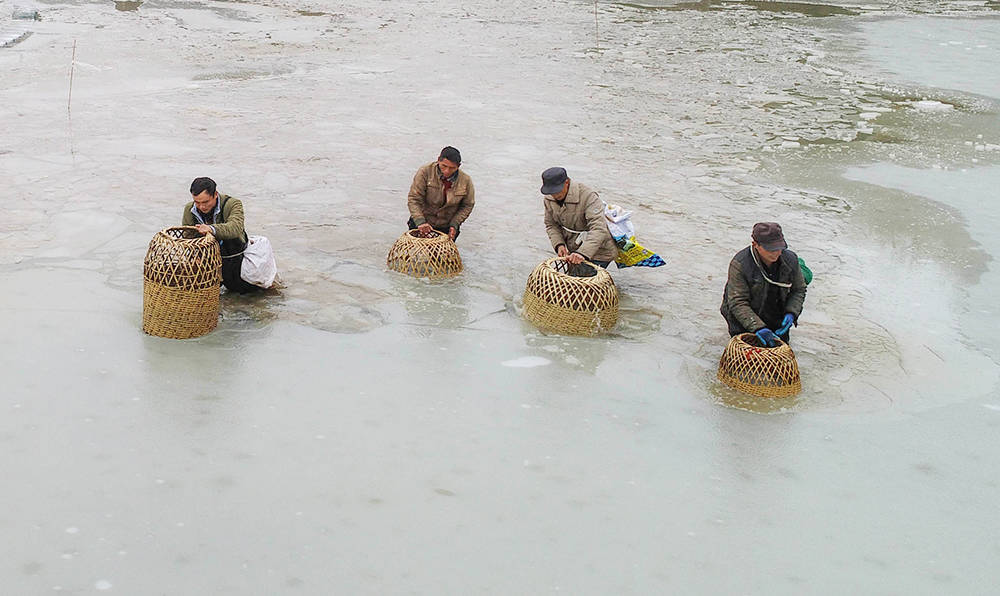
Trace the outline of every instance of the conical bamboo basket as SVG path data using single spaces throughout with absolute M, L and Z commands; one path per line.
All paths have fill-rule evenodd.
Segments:
M 538 265 L 529 276 L 524 295 L 524 316 L 541 330 L 561 334 L 591 336 L 612 329 L 617 322 L 619 314 L 619 294 L 612 278 L 604 268 L 588 262 L 573 267 L 565 258 L 556 257 L 547 260 Z M 569 274 L 584 270 L 589 276 L 578 276 Z
M 456 244 L 445 234 L 434 230 L 425 234 L 416 229 L 405 232 L 392 246 L 387 256 L 386 264 L 389 269 L 415 277 L 436 279 L 455 276 L 462 272 L 463 266 Z
M 718 372 L 718 379 L 734 389 L 753 396 L 771 398 L 785 398 L 798 394 L 801 390 L 800 373 L 794 353 L 788 344 L 780 341 L 778 346 L 772 348 L 762 347 L 758 338 L 753 333 L 745 333 L 732 337 L 720 360 Z
M 172 227 L 159 231 L 151 241 L 144 261 L 143 330 L 149 334 L 166 338 L 183 339 L 201 336 L 215 329 L 218 323 L 221 274 L 221 258 L 219 244 L 213 235 L 200 235 L 194 227 Z

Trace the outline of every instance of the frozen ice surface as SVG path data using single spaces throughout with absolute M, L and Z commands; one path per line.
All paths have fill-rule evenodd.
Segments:
M 45 1 L 27 39 L 0 50 L 0 202 L 1 450 L 5 481 L 0 503 L 4 593 L 241 594 L 440 593 L 989 593 L 1000 581 L 997 464 L 997 225 L 993 192 L 1000 184 L 1000 128 L 996 120 L 996 19 L 982 2 L 715 3 L 598 4 L 598 36 L 590 2 L 304 3 L 293 0 L 195 3 Z M 172 341 L 141 334 L 142 257 L 155 230 L 179 221 L 191 177 L 209 174 L 246 203 L 249 230 L 272 239 L 286 288 L 254 297 L 224 296 L 219 329 L 197 340 Z M 622 294 L 620 323 L 608 336 L 582 339 L 541 334 L 519 316 L 525 278 L 551 251 L 542 231 L 538 173 L 559 164 L 610 200 L 634 210 L 642 243 L 670 260 L 667 268 L 611 271 Z M 796 399 L 761 401 L 730 392 L 714 379 L 727 336 L 718 308 L 729 258 L 747 243 L 753 221 L 780 220 L 791 245 L 816 273 L 799 326 L 791 332 L 805 387 Z M 428 282 L 385 271 L 385 252 L 405 226 L 405 194 L 414 171 L 447 144 L 458 145 L 477 187 L 477 207 L 458 240 L 466 270 L 452 281 Z M 937 113 L 912 109 L 924 101 L 950 107 Z
M 551 360 L 536 356 L 527 356 L 514 359 L 503 361 L 501 365 L 515 368 L 530 368 L 544 366 L 551 364 Z
M 869 21 L 863 25 L 869 41 L 864 47 L 864 53 L 888 70 L 925 85 L 947 89 L 959 89 L 1000 99 L 1000 71 L 984 67 L 1000 50 L 1000 21 L 983 15 L 975 19 L 974 26 L 969 18 L 914 17 Z

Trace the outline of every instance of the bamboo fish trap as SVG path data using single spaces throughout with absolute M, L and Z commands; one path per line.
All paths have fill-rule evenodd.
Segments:
M 751 333 L 745 333 L 732 337 L 720 360 L 718 372 L 718 379 L 734 389 L 754 396 L 770 398 L 782 398 L 794 396 L 801 391 L 801 382 L 799 370 L 794 353 L 787 343 L 781 342 L 774 348 L 763 347 L 757 337 Z
M 601 267 L 588 262 L 573 266 L 565 258 L 555 257 L 542 262 L 531 273 L 527 282 L 523 301 L 525 318 L 544 331 L 570 335 L 593 335 L 612 329 L 617 322 L 619 314 L 619 295 L 613 280 L 608 272 Z
M 386 263 L 389 269 L 415 277 L 424 277 L 433 279 L 456 276 L 463 271 L 463 265 L 456 244 L 445 234 L 434 230 L 426 234 L 415 229 L 405 232 L 392 246 L 387 256 Z
M 201 336 L 215 329 L 218 323 L 221 273 L 221 258 L 219 245 L 213 235 L 200 235 L 194 227 L 171 227 L 158 232 L 151 241 L 144 261 L 143 318 L 143 330 L 150 335 L 176 339 L 185 339 Z

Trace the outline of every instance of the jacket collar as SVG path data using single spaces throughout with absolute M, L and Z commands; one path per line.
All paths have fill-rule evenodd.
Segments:
M 777 261 L 779 265 L 777 275 L 777 279 L 770 279 L 763 263 L 754 249 L 752 245 L 747 247 L 747 251 L 752 261 L 765 280 L 773 284 L 783 287 L 790 287 L 790 281 L 793 277 L 792 273 L 794 270 L 793 265 L 793 259 L 788 254 L 787 250 L 783 250 Z M 797 260 L 794 264 L 797 265 Z
M 545 199 L 558 203 L 580 203 L 580 194 L 579 185 L 575 183 L 571 178 L 567 194 L 563 201 L 557 201 L 549 195 L 545 195 Z

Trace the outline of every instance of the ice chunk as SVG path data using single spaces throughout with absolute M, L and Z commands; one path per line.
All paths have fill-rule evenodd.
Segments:
M 912 106 L 919 111 L 930 112 L 941 112 L 953 109 L 953 106 L 936 100 L 922 100 L 920 101 L 913 102 Z

